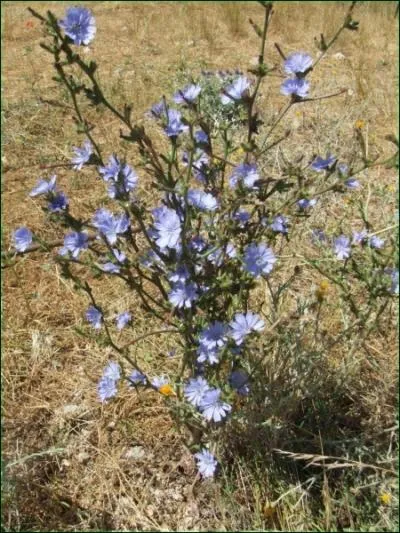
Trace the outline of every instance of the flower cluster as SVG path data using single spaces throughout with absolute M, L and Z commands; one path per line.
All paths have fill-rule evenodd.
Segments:
M 201 424 L 203 432 L 194 449 L 199 473 L 204 478 L 214 477 L 218 464 L 204 435 L 216 433 L 237 409 L 237 404 L 250 403 L 256 389 L 257 357 L 252 357 L 266 325 L 261 316 L 251 310 L 253 287 L 266 283 L 275 305 L 294 277 L 283 282 L 276 266 L 300 224 L 312 221 L 323 205 L 322 193 L 315 184 L 323 182 L 329 193 L 359 194 L 358 168 L 350 168 L 329 152 L 324 156 L 315 156 L 305 164 L 285 162 L 281 178 L 271 177 L 261 156 L 257 118 L 253 106 L 262 79 L 268 70 L 263 63 L 251 71 L 257 80 L 250 80 L 240 72 L 203 73 L 202 77 L 183 82 L 170 98 L 164 97 L 147 112 L 152 127 L 158 129 L 168 149 L 161 154 L 142 127 L 131 124 L 129 105 L 121 113 L 112 106 L 95 81 L 96 97 L 129 128 L 130 137 L 122 137 L 136 143 L 141 160 L 137 167 L 154 178 L 151 194 L 140 194 L 139 175 L 116 148 L 105 163 L 101 143 L 94 139 L 94 130 L 85 123 L 85 139 L 81 147 L 74 147 L 70 167 L 77 172 L 94 170 L 107 185 L 108 199 L 85 218 L 75 215 L 66 194 L 57 189 L 57 177 L 40 178 L 29 194 L 30 198 L 43 197 L 48 218 L 67 228 L 62 234 L 56 259 L 63 267 L 63 273 L 89 295 L 90 303 L 85 316 L 97 338 L 115 348 L 130 364 L 130 374 L 114 360 L 105 367 L 97 387 L 98 397 L 103 404 L 116 396 L 122 376 L 127 380 L 131 395 L 141 388 L 152 394 L 158 393 L 180 413 L 189 429 L 191 417 Z M 183 355 L 178 374 L 147 376 L 138 361 L 129 358 L 126 348 L 130 343 L 117 345 L 134 319 L 129 310 L 111 314 L 96 303 L 95 291 L 79 277 L 86 266 L 94 276 L 127 283 L 129 293 L 135 291 L 140 309 L 161 321 L 163 329 L 149 334 L 176 333 Z M 344 275 L 347 268 L 363 254 L 371 256 L 386 285 L 381 292 L 388 296 L 399 293 L 398 269 L 379 259 L 386 253 L 387 240 L 380 237 L 381 231 L 373 232 L 365 219 L 367 228 L 349 235 L 342 233 L 328 237 L 320 227 L 310 230 L 315 247 L 332 270 Z M 87 45 L 93 41 L 96 31 L 95 19 L 89 9 L 73 6 L 57 24 L 50 18 L 57 68 L 75 91 L 80 92 L 79 80 L 64 72 L 71 63 L 90 77 L 97 66 L 92 62 L 87 64 L 70 47 Z M 287 106 L 307 99 L 311 84 L 306 78 L 316 65 L 310 55 L 296 51 L 284 59 L 283 69 L 287 77 L 279 88 L 282 94 L 291 98 Z M 25 226 L 13 232 L 13 245 L 18 254 L 40 248 L 42 242 Z M 273 126 L 265 140 L 273 144 Z M 176 359 L 168 360 L 172 367 L 181 354 L 177 351 Z M 321 283 L 318 302 L 323 301 Z M 109 206 L 113 201 L 117 204 L 116 210 Z M 65 53 L 67 61 L 58 60 Z M 40 245 L 32 247 L 34 239 Z

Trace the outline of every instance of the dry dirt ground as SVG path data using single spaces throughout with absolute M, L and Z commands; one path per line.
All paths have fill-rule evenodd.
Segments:
M 7 531 L 142 530 L 204 530 L 229 528 L 231 508 L 224 502 L 220 486 L 210 481 L 193 487 L 196 471 L 193 459 L 181 444 L 163 401 L 150 392 L 138 396 L 125 389 L 114 403 L 101 407 L 96 396 L 96 382 L 111 353 L 75 333 L 74 326 L 83 324 L 87 300 L 73 292 L 49 257 L 33 253 L 25 256 L 5 272 L 3 283 L 3 460 L 7 463 L 3 523 Z M 176 77 L 183 73 L 197 73 L 202 69 L 247 69 L 258 53 L 258 39 L 246 19 L 262 20 L 262 9 L 256 2 L 90 2 L 98 27 L 95 41 L 85 53 L 99 62 L 99 77 L 114 102 L 133 101 L 135 119 L 140 122 L 149 106 L 176 87 Z M 27 11 L 30 2 L 2 2 L 2 82 L 3 249 L 9 249 L 11 230 L 24 224 L 48 240 L 61 236 L 51 223 L 44 225 L 40 203 L 26 197 L 40 176 L 49 176 L 52 170 L 40 170 L 40 165 L 55 165 L 69 161 L 72 146 L 80 145 L 67 99 L 61 95 L 61 106 L 54 106 L 60 95 L 52 73 L 50 56 L 38 46 L 42 38 L 40 25 Z M 362 119 L 370 153 L 384 155 L 392 150 L 384 136 L 395 131 L 397 116 L 398 49 L 394 2 L 362 2 L 354 18 L 360 21 L 360 31 L 349 33 L 329 52 L 312 80 L 317 95 L 345 87 L 348 93 L 323 105 L 315 103 L 290 115 L 287 124 L 294 129 L 293 151 L 322 152 L 328 143 L 344 157 L 352 140 L 354 123 Z M 316 54 L 313 38 L 322 32 L 330 36 L 346 10 L 343 2 L 277 2 L 267 46 L 267 61 L 278 64 L 280 59 L 272 43 L 279 42 L 285 51 L 304 50 Z M 75 211 L 92 213 L 105 194 L 98 178 L 85 169 L 78 175 L 61 166 L 55 169 L 60 186 L 74 202 Z M 396 178 L 393 170 L 375 169 L 368 178 L 374 192 L 371 202 L 372 218 L 384 227 L 393 223 Z M 151 338 L 138 348 L 153 367 L 164 372 L 170 363 L 166 355 L 173 346 L 172 341 Z M 98 121 L 98 140 L 111 151 L 118 139 L 119 127 L 114 118 L 103 111 L 88 110 L 90 119 Z M 115 312 L 137 306 L 133 295 L 122 295 L 117 285 L 102 283 L 101 298 Z M 263 117 L 268 118 L 284 103 L 279 93 L 280 79 L 273 79 L 263 93 L 258 107 Z M 59 18 L 63 15 L 67 2 L 32 2 L 32 6 L 41 13 L 50 8 Z M 394 348 L 378 344 L 374 347 L 381 353 L 383 367 L 393 376 L 394 368 L 386 359 L 394 356 Z M 130 338 L 148 330 L 148 320 L 138 314 Z M 234 487 L 244 514 L 252 512 L 242 486 Z M 142 194 L 150 194 L 144 176 L 140 176 Z

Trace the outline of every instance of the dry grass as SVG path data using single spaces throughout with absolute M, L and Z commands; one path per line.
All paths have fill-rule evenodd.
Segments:
M 341 500 L 325 482 L 323 494 L 316 495 L 296 466 L 275 460 L 266 469 L 263 463 L 250 468 L 238 458 L 233 481 L 227 471 L 221 483 L 206 482 L 191 489 L 196 475 L 193 460 L 183 446 L 162 401 L 149 391 L 139 397 L 126 390 L 113 404 L 101 408 L 96 397 L 96 385 L 101 369 L 111 354 L 93 341 L 77 336 L 73 326 L 82 324 L 87 301 L 69 287 L 49 258 L 30 253 L 5 272 L 3 329 L 3 450 L 5 463 L 17 462 L 7 469 L 3 524 L 6 531 L 158 530 L 273 529 L 288 530 L 331 529 L 330 515 L 340 507 L 343 527 L 360 526 L 365 518 L 357 515 L 358 496 L 346 491 Z M 257 54 L 258 40 L 246 19 L 260 20 L 260 8 L 256 2 L 91 2 L 99 31 L 87 54 L 99 61 L 101 79 L 111 99 L 117 103 L 133 101 L 135 120 L 143 122 L 143 113 L 164 94 L 170 94 L 177 72 L 197 74 L 201 69 L 247 68 Z M 3 208 L 3 247 L 8 248 L 11 230 L 28 222 L 32 231 L 50 240 L 59 236 L 59 230 L 49 222 L 45 227 L 39 202 L 26 199 L 27 193 L 44 173 L 38 165 L 68 162 L 72 147 L 80 142 L 65 97 L 60 108 L 51 104 L 61 96 L 52 76 L 50 56 L 39 47 L 42 31 L 26 10 L 30 2 L 3 2 Z M 343 159 L 353 150 L 355 120 L 364 119 L 370 153 L 385 155 L 392 149 L 383 137 L 396 129 L 398 51 L 395 40 L 395 2 L 363 2 L 356 13 L 361 29 L 340 40 L 311 79 L 316 94 L 324 94 L 341 87 L 349 88 L 348 95 L 294 110 L 287 120 L 293 131 L 288 150 L 292 157 L 324 152 L 327 145 Z M 396 373 L 393 329 L 371 340 L 372 363 L 360 358 L 353 370 L 359 385 L 353 397 L 362 399 L 364 417 L 348 422 L 360 425 L 358 431 L 372 432 L 372 447 L 381 429 L 393 426 Z M 278 2 L 266 50 L 269 64 L 280 63 L 273 42 L 279 42 L 287 53 L 298 49 L 314 52 L 313 38 L 321 31 L 330 35 L 346 9 L 341 2 Z M 55 169 L 60 186 L 72 200 L 72 212 L 90 215 L 99 204 L 107 204 L 107 197 L 97 178 L 87 169 L 73 176 L 62 166 Z M 379 168 L 362 177 L 363 184 L 374 190 L 369 209 L 372 223 L 379 228 L 393 224 L 395 173 Z M 123 295 L 118 284 L 93 282 L 94 291 L 111 312 L 139 309 L 134 294 Z M 168 373 L 167 353 L 173 340 L 150 339 L 137 348 L 137 357 L 152 368 Z M 98 123 L 98 141 L 111 151 L 118 141 L 119 125 L 106 112 L 88 109 L 88 118 Z M 281 79 L 271 78 L 271 85 L 263 88 L 258 110 L 267 121 L 284 102 L 278 90 Z M 297 294 L 313 294 L 317 281 L 305 267 L 287 300 L 288 314 Z M 332 333 L 340 327 L 341 313 L 333 295 L 321 318 L 323 327 Z M 339 201 L 324 204 L 325 218 L 313 220 L 322 227 L 344 212 Z M 134 331 L 123 335 L 137 336 L 152 325 L 147 316 L 136 311 Z M 59 2 L 35 2 L 34 8 L 41 13 L 50 8 L 60 18 L 66 6 Z M 389 510 L 382 506 L 379 520 L 367 526 L 390 530 Z M 378 489 L 394 491 L 391 480 L 378 481 L 370 493 L 378 499 Z M 349 200 L 344 215 L 360 226 L 353 202 Z M 140 175 L 142 194 L 152 195 L 146 177 Z M 343 360 L 339 351 L 330 360 L 333 369 L 339 368 Z M 290 444 L 290 431 L 284 437 L 276 430 L 281 443 Z M 388 433 L 386 441 L 395 447 L 395 437 Z M 311 453 L 322 453 L 319 441 Z M 129 161 L 135 164 L 135 154 L 129 153 Z M 131 146 L 124 144 L 122 150 L 127 153 Z M 315 508 L 315 497 L 323 506 Z M 295 265 L 289 260 L 287 271 Z

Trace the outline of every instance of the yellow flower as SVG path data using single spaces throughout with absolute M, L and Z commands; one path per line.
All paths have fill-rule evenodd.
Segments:
M 315 292 L 315 294 L 319 302 L 322 302 L 323 300 L 327 295 L 329 291 L 330 287 L 329 282 L 326 280 L 322 280 L 319 285 Z
M 170 384 L 164 384 L 166 385 L 162 385 L 159 389 L 159 391 L 162 395 L 169 396 L 174 396 L 176 395 L 173 389 Z
M 392 496 L 390 493 L 386 492 L 382 493 L 381 493 L 379 497 L 380 500 L 383 505 L 388 505 L 390 504 L 392 500 Z
M 365 125 L 365 121 L 360 119 L 355 122 L 355 128 L 358 129 L 362 129 Z

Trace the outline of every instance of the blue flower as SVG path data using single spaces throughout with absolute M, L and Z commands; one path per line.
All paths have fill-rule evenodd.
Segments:
M 117 274 L 120 273 L 120 267 L 111 262 L 104 263 L 106 264 L 101 265 L 102 270 L 105 272 L 113 274 Z
M 190 189 L 188 192 L 188 203 L 193 206 L 203 211 L 212 211 L 216 210 L 219 206 L 217 199 L 213 195 L 197 189 Z
M 389 290 L 390 294 L 399 294 L 399 270 L 397 269 L 390 268 L 386 268 L 385 271 L 386 274 L 390 275 L 391 279 L 391 286 Z
M 155 240 L 157 245 L 162 249 L 168 248 L 172 249 L 176 249 L 180 242 L 181 230 L 182 232 L 181 222 L 179 217 L 175 211 L 164 206 L 153 210 L 153 215 L 155 219 L 154 225 L 155 231 Z
M 39 180 L 35 187 L 32 190 L 29 194 L 30 197 L 33 197 L 38 196 L 43 194 L 47 194 L 51 193 L 55 191 L 56 181 L 56 175 L 53 175 L 48 182 L 45 180 Z
M 231 410 L 231 406 L 227 403 L 220 400 L 221 390 L 219 389 L 210 389 L 205 393 L 201 402 L 199 408 L 204 417 L 209 421 L 219 422 L 226 417 Z
M 28 228 L 22 227 L 15 231 L 13 235 L 14 245 L 15 249 L 19 252 L 24 252 L 29 248 L 31 244 L 33 239 L 33 234 Z
M 316 244 L 326 242 L 327 239 L 325 234 L 323 230 L 319 229 L 313 229 L 311 233 L 312 234 L 311 237 L 312 241 Z
M 202 130 L 197 130 L 194 134 L 194 138 L 197 143 L 202 144 L 209 144 L 209 138 L 207 134 Z
M 204 395 L 210 388 L 208 383 L 203 377 L 199 376 L 200 377 L 190 379 L 188 384 L 184 388 L 184 396 L 190 403 L 196 407 L 199 407 L 202 402 Z
M 103 317 L 102 313 L 95 307 L 90 305 L 86 312 L 86 318 L 91 325 L 96 329 L 100 329 L 102 325 Z
M 350 257 L 351 253 L 350 239 L 347 237 L 343 235 L 340 236 L 334 240 L 334 252 L 336 255 L 337 259 L 342 260 L 346 259 Z
M 296 52 L 289 55 L 286 59 L 284 63 L 284 69 L 287 74 L 294 74 L 298 76 L 305 73 L 312 65 L 313 61 L 310 55 L 300 52 Z
M 196 252 L 199 253 L 203 252 L 206 249 L 207 245 L 206 241 L 201 237 L 199 236 L 195 236 L 197 237 L 193 237 L 189 243 L 189 247 Z
M 258 245 L 254 243 L 247 246 L 245 250 L 244 261 L 244 269 L 256 278 L 264 274 L 268 274 L 272 271 L 274 263 L 276 262 L 276 258 L 271 248 L 268 248 L 264 243 Z
M 88 235 L 83 232 L 73 232 L 66 235 L 64 239 L 64 247 L 60 250 L 59 255 L 66 255 L 69 251 L 72 255 L 72 257 L 76 259 L 81 251 L 88 248 Z
M 380 249 L 384 246 L 385 240 L 380 238 L 380 237 L 375 236 L 371 236 L 368 240 L 368 245 L 372 248 L 376 249 Z
M 197 180 L 203 183 L 206 181 L 205 174 L 208 165 L 210 161 L 210 159 L 206 152 L 200 149 L 196 149 L 196 150 L 193 156 L 192 166 L 193 174 Z M 182 161 L 184 166 L 187 166 L 189 162 L 189 154 L 185 151 L 182 155 Z
M 361 186 L 360 185 L 359 181 L 354 178 L 349 178 L 344 182 L 345 186 L 353 190 L 353 189 L 357 189 Z
M 125 253 L 114 248 L 112 251 L 115 258 L 118 262 L 122 264 L 125 263 L 126 259 L 126 257 Z
M 193 304 L 198 298 L 197 288 L 196 284 L 192 283 L 186 283 L 178 282 L 172 286 L 172 289 L 168 295 L 169 302 L 171 303 L 173 307 L 182 308 L 190 308 Z
M 324 160 L 322 157 L 318 156 L 314 161 L 311 166 L 311 168 L 319 172 L 324 170 L 328 170 L 336 162 L 336 158 L 332 155 L 328 154 Z
M 256 165 L 243 163 L 237 166 L 234 170 L 229 180 L 230 187 L 234 188 L 240 183 L 245 187 L 250 189 L 255 188 L 255 184 L 260 178 L 257 169 Z
M 249 95 L 250 81 L 244 76 L 240 76 L 230 85 L 227 88 L 223 89 L 223 93 L 221 97 L 221 101 L 223 105 L 231 104 L 234 102 L 238 102 L 240 101 Z
M 293 95 L 301 98 L 305 98 L 308 94 L 309 89 L 311 84 L 306 80 L 302 78 L 295 78 L 293 79 L 287 79 L 282 83 L 280 93 L 286 96 Z
M 193 103 L 201 92 L 201 86 L 194 84 L 192 84 L 187 86 L 183 89 L 176 92 L 173 98 L 174 102 L 178 104 L 182 104 Z
M 85 141 L 85 142 L 82 148 L 74 147 L 73 148 L 75 155 L 72 159 L 73 167 L 71 167 L 75 170 L 81 170 L 84 164 L 85 164 L 89 161 L 91 156 L 93 152 L 93 148 L 90 141 Z
M 69 203 L 67 196 L 64 193 L 60 192 L 53 196 L 53 197 L 49 203 L 48 208 L 50 212 L 60 212 L 66 210 L 67 207 Z
M 113 381 L 117 381 L 120 379 L 121 375 L 121 368 L 119 364 L 113 361 L 112 361 L 108 363 L 103 372 L 103 377 L 105 377 L 115 380 Z
M 111 198 L 118 198 L 122 197 L 134 189 L 137 185 L 138 177 L 133 169 L 127 164 L 119 160 L 115 155 L 111 155 L 107 166 L 103 167 L 99 167 L 99 171 L 105 182 L 111 181 L 108 191 Z
M 197 350 L 198 357 L 197 358 L 197 362 L 202 363 L 208 362 L 211 366 L 219 362 L 219 351 L 216 347 L 210 348 L 205 346 L 201 344 Z
M 244 227 L 246 223 L 250 220 L 251 216 L 251 215 L 248 211 L 243 209 L 239 209 L 234 213 L 232 217 L 235 221 L 239 222 L 240 227 Z
M 184 132 L 188 131 L 189 127 L 182 123 L 182 116 L 180 112 L 174 109 L 169 108 L 167 114 L 167 124 L 165 128 L 165 131 L 168 137 L 175 137 Z
M 301 199 L 297 201 L 297 206 L 300 208 L 298 209 L 304 210 L 315 206 L 317 201 L 316 199 Z
M 203 478 L 213 477 L 215 473 L 216 468 L 218 464 L 214 456 L 206 449 L 201 449 L 203 450 L 193 455 L 196 459 L 199 472 Z
M 244 371 L 239 369 L 232 372 L 229 379 L 230 384 L 232 388 L 236 390 L 238 394 L 245 396 L 249 394 L 250 390 L 249 383 L 249 378 L 248 374 Z
M 345 177 L 348 173 L 349 169 L 347 165 L 344 163 L 339 163 L 336 168 L 337 168 L 339 174 L 343 177 Z
M 227 326 L 221 322 L 215 321 L 207 327 L 203 329 L 199 336 L 199 341 L 201 345 L 209 349 L 220 348 L 226 344 L 227 338 Z
M 150 116 L 160 119 L 164 114 L 165 117 L 167 112 L 165 103 L 163 100 L 153 105 L 150 110 Z
M 131 322 L 132 318 L 131 314 L 129 312 L 125 311 L 117 316 L 116 319 L 116 323 L 117 329 L 121 330 L 125 327 Z
M 272 230 L 278 233 L 288 234 L 288 219 L 282 215 L 277 215 L 274 219 L 270 226 Z
M 229 242 L 224 246 L 218 248 L 209 254 L 207 258 L 211 263 L 218 267 L 219 267 L 223 264 L 225 257 L 230 258 L 235 258 L 237 254 L 236 250 L 233 244 Z
M 144 374 L 137 370 L 133 370 L 128 379 L 130 383 L 131 384 L 136 385 L 143 384 L 143 386 L 146 382 L 146 378 Z
M 155 250 L 148 250 L 144 256 L 140 259 L 140 263 L 144 266 L 148 268 L 152 268 L 152 267 L 156 266 L 159 268 L 164 269 L 164 263 L 163 261 L 158 254 L 153 251 Z
M 167 385 L 169 382 L 168 378 L 164 376 L 157 376 L 152 379 L 151 383 L 155 388 L 160 389 L 163 385 Z
M 117 394 L 117 384 L 121 377 L 121 369 L 119 364 L 115 362 L 111 361 L 104 369 L 102 377 L 99 381 L 97 389 L 100 400 L 103 402 L 113 397 Z
M 107 377 L 102 377 L 98 383 L 97 389 L 99 398 L 102 403 L 109 399 L 115 397 L 118 391 L 117 388 L 117 383 L 114 379 Z
M 98 209 L 95 214 L 92 222 L 94 226 L 98 229 L 100 233 L 104 235 L 110 244 L 114 244 L 117 240 L 118 235 L 124 233 L 128 230 L 129 226 L 129 218 L 125 213 L 118 216 L 113 215 L 111 212 L 105 209 Z
M 353 230 L 352 244 L 359 245 L 357 244 L 362 244 L 364 243 L 368 236 L 368 232 L 366 230 L 362 230 L 359 232 L 354 232 Z
M 82 7 L 72 7 L 67 9 L 65 19 L 59 21 L 59 26 L 64 29 L 65 34 L 77 45 L 82 45 L 80 44 L 88 45 L 94 38 L 96 30 L 95 20 L 90 10 Z
M 176 270 L 176 271 L 168 276 L 168 280 L 172 283 L 184 283 L 189 280 L 190 276 L 189 272 L 186 266 L 184 265 L 180 265 Z
M 247 312 L 246 314 L 240 313 L 236 314 L 230 324 L 231 332 L 229 333 L 239 347 L 242 344 L 246 336 L 253 332 L 258 332 L 264 329 L 265 325 L 264 321 L 260 317 L 259 315 L 252 312 Z

